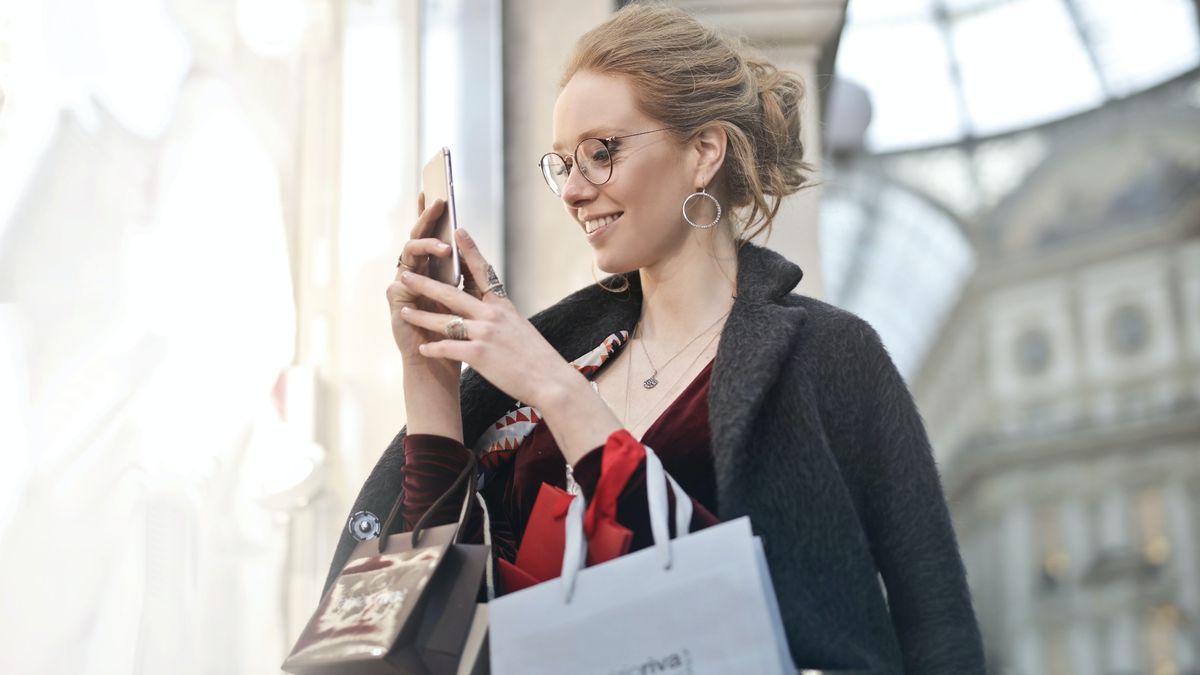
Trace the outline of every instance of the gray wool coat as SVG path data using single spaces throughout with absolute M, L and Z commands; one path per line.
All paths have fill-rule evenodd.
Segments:
M 926 433 L 911 396 L 874 330 L 860 318 L 820 301 L 791 293 L 802 277 L 801 269 L 773 251 L 748 243 L 739 250 L 738 293 L 720 339 L 709 392 L 711 440 L 717 485 L 718 516 L 725 520 L 747 515 L 763 540 L 793 659 L 798 667 L 892 673 L 963 675 L 985 672 L 982 644 L 955 536 Z M 590 285 L 531 318 L 531 322 L 567 360 L 578 357 L 618 330 L 632 329 L 641 309 L 639 276 L 632 273 L 630 290 L 618 295 Z M 462 379 L 461 399 L 467 447 L 515 402 L 470 369 Z M 404 430 L 400 431 L 372 470 L 351 510 L 386 514 L 400 491 Z M 326 590 L 346 562 L 356 542 L 344 529 L 330 567 Z

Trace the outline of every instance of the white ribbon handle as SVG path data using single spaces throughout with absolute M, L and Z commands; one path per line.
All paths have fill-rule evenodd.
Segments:
M 581 493 L 574 496 L 568 508 L 566 519 L 565 547 L 561 575 L 564 593 L 564 602 L 569 603 L 573 593 L 577 574 L 584 566 L 586 561 L 587 543 L 583 531 L 583 519 L 586 508 L 586 499 Z
M 672 562 L 669 532 L 667 522 L 669 509 L 666 494 L 666 484 L 669 483 L 674 494 L 676 505 L 676 538 L 688 533 L 692 516 L 693 506 L 690 498 L 674 479 L 666 473 L 660 460 L 650 447 L 644 445 L 646 454 L 646 480 L 650 523 L 655 546 L 659 553 L 664 569 L 670 569 Z
M 485 499 L 482 494 L 476 491 L 475 496 L 482 510 L 483 524 L 483 532 L 484 544 L 487 550 L 487 563 L 485 569 L 485 577 L 487 597 L 488 603 L 495 599 L 494 560 L 491 535 L 490 532 L 490 518 Z
M 676 537 L 684 536 L 689 532 L 693 511 L 693 505 L 691 499 L 677 482 L 664 471 L 661 461 L 649 446 L 643 446 L 646 454 L 646 480 L 651 530 L 655 546 L 659 553 L 664 569 L 670 569 L 672 563 L 668 519 L 668 505 L 665 485 L 669 483 L 674 494 L 676 507 L 675 522 Z M 574 496 L 569 506 L 566 518 L 565 548 L 561 574 L 561 581 L 564 593 L 564 602 L 570 603 L 578 573 L 586 563 L 587 543 L 583 533 L 583 521 L 586 508 L 586 501 L 582 493 Z

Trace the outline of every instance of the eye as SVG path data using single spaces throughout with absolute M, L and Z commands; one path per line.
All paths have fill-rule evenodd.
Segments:
M 590 154 L 590 160 L 597 164 L 604 165 L 611 161 L 612 158 L 609 150 L 602 145 Z

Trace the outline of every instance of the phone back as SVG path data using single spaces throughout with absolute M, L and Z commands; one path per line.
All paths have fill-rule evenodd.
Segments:
M 459 264 L 457 246 L 453 234 L 456 223 L 456 217 L 453 193 L 453 183 L 449 149 L 441 148 L 429 161 L 425 166 L 422 173 L 422 188 L 427 206 L 439 199 L 446 201 L 446 206 L 431 235 L 451 246 L 452 254 L 449 258 L 429 257 L 429 276 L 434 279 L 457 286 L 459 281 Z

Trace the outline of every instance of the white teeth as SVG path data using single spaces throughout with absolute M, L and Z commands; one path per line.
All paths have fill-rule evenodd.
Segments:
M 615 214 L 596 219 L 587 220 L 584 224 L 585 231 L 589 234 L 597 230 L 602 227 L 610 224 L 619 218 L 621 214 Z

